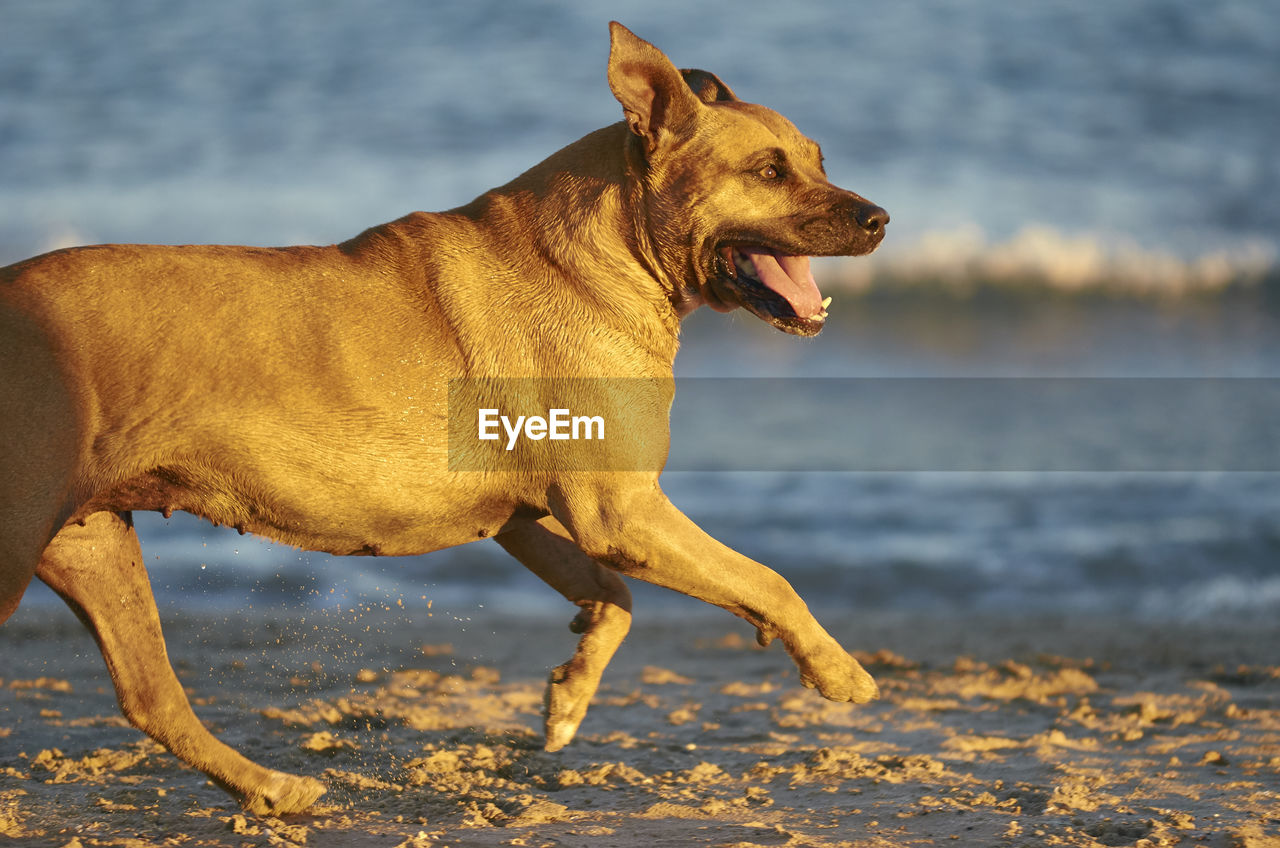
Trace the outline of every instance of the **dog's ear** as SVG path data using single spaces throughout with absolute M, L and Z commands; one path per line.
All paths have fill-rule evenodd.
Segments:
M 704 103 L 712 103 L 718 101 L 734 101 L 739 100 L 731 89 L 713 73 L 699 69 L 681 69 L 681 74 L 689 87 Z
M 623 107 L 625 118 L 630 130 L 645 141 L 647 152 L 652 153 L 667 138 L 680 132 L 693 118 L 702 103 L 670 60 L 656 47 L 635 35 L 623 25 L 615 21 L 610 23 L 611 47 L 608 68 L 608 78 L 611 90 Z

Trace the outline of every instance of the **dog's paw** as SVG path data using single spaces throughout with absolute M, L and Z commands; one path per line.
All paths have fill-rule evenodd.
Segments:
M 559 751 L 572 741 L 586 713 L 591 697 L 594 693 L 594 686 L 585 689 L 580 681 L 572 675 L 568 663 L 552 670 L 544 696 L 544 708 L 545 750 L 549 752 Z
M 879 697 L 879 690 L 875 681 L 853 656 L 837 646 L 819 655 L 798 661 L 801 683 L 808 688 L 816 688 L 826 699 L 842 702 L 865 703 Z
M 326 790 L 326 786 L 318 780 L 308 777 L 301 777 L 272 770 L 268 783 L 245 795 L 241 798 L 241 805 L 246 811 L 263 816 L 279 816 L 302 812 L 309 808 Z

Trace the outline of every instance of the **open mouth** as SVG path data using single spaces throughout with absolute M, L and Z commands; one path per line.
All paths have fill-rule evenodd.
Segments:
M 823 299 L 811 271 L 809 257 L 788 255 L 763 247 L 730 244 L 717 249 L 717 273 L 713 280 L 715 293 L 722 301 L 735 302 L 782 331 L 801 336 L 814 336 L 824 327 L 830 298 Z

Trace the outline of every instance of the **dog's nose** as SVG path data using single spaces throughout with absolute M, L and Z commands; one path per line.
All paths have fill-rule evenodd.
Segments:
M 873 204 L 861 206 L 857 214 L 858 223 L 867 233 L 874 236 L 881 235 L 890 220 L 889 214 L 885 209 Z

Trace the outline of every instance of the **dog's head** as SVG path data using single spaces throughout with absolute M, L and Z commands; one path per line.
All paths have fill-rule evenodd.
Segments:
M 826 320 L 826 305 L 810 271 L 810 256 L 850 256 L 870 253 L 882 240 L 889 217 L 884 210 L 856 194 L 833 185 L 827 180 L 819 146 L 799 132 L 790 121 L 770 109 L 741 101 L 714 74 L 699 70 L 678 70 L 661 51 L 613 21 L 608 77 L 632 134 L 629 155 L 643 204 L 658 271 L 667 278 L 676 307 L 683 315 L 704 303 L 721 312 L 743 307 L 782 331 L 806 337 L 820 332 Z

